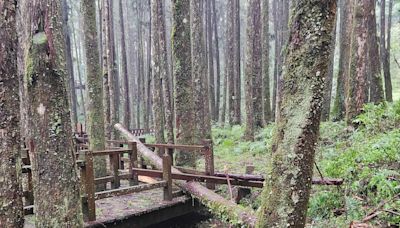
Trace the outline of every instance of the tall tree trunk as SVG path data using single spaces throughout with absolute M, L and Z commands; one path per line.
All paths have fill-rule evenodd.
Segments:
M 384 93 L 382 81 L 381 68 L 381 64 L 380 57 L 378 40 L 377 35 L 376 10 L 376 0 L 368 0 L 364 2 L 368 5 L 368 13 L 369 11 L 368 18 L 368 43 L 367 41 L 369 51 L 368 53 L 369 55 L 371 80 L 370 78 L 370 101 L 376 104 L 384 101 Z
M 345 87 L 346 89 L 346 120 L 348 124 L 351 124 L 353 119 L 361 112 L 366 100 L 367 80 L 368 52 L 367 45 L 368 27 L 368 9 L 364 3 L 365 0 L 355 0 L 354 5 L 354 21 L 351 42 L 351 56 L 349 77 L 346 81 Z
M 16 1 L 10 0 L 5 0 L 0 3 L 0 32 L 0 39 L 3 43 L 0 46 L 0 102 L 1 106 L 0 113 L 0 156 L 3 160 L 0 164 L 0 174 L 1 178 L 0 183 L 2 187 L 0 191 L 0 227 L 18 228 L 22 228 L 24 223 L 24 215 L 22 199 L 23 194 L 22 189 L 20 172 L 21 168 L 20 148 L 21 146 L 20 142 L 21 138 L 20 131 L 20 115 L 19 86 L 19 81 L 17 65 L 17 48 L 18 44 L 17 31 L 16 11 L 17 5 Z
M 220 83 L 221 79 L 220 54 L 219 46 L 218 27 L 218 19 L 216 13 L 216 1 L 212 0 L 212 26 L 213 26 L 212 30 L 214 37 L 214 45 L 215 57 L 216 73 L 216 77 L 215 82 L 216 80 L 215 89 L 215 112 L 214 121 L 218 121 L 219 120 L 220 112 L 221 89 L 221 85 Z
M 151 38 L 151 56 L 153 88 L 153 110 L 155 119 L 154 123 L 156 142 L 159 143 L 165 143 L 164 134 L 164 114 L 163 91 L 162 92 L 163 85 L 162 76 L 166 76 L 165 69 L 166 63 L 161 61 L 163 61 L 159 40 L 161 39 L 160 34 L 159 28 L 160 18 L 162 18 L 162 13 L 160 16 L 159 8 L 162 9 L 160 0 L 151 0 L 151 21 L 152 25 Z
M 127 59 L 127 53 L 125 35 L 124 17 L 124 13 L 122 4 L 122 0 L 119 0 L 119 13 L 120 19 L 121 41 L 121 56 L 122 74 L 124 81 L 123 85 L 124 93 L 124 109 L 123 107 L 124 113 L 124 118 L 123 122 L 125 127 L 128 128 L 130 127 L 130 118 L 131 114 L 130 103 L 129 82 L 128 76 Z
M 333 108 L 333 120 L 342 120 L 345 116 L 345 82 L 349 76 L 350 48 L 351 50 L 351 35 L 353 23 L 353 9 L 352 5 L 354 0 L 340 0 L 340 11 L 341 9 L 340 18 L 340 27 L 341 31 L 340 40 L 340 44 L 339 69 L 337 78 L 336 95 Z
M 78 41 L 76 36 L 76 32 L 74 28 L 73 30 L 73 34 L 74 42 L 73 40 L 75 52 L 76 58 L 76 64 L 78 77 L 79 83 L 79 88 L 80 94 L 81 104 L 80 104 L 84 120 L 85 125 L 86 127 L 86 110 L 84 93 L 82 76 L 81 71 L 81 53 L 80 55 L 81 50 L 78 45 Z
M 103 55 L 102 65 L 103 87 L 103 98 L 104 116 L 104 120 L 105 136 L 107 139 L 111 139 L 111 135 L 112 129 L 111 130 L 110 101 L 109 78 L 109 60 L 110 52 L 108 42 L 109 44 L 109 0 L 103 0 L 102 14 L 102 30 L 103 36 L 102 41 L 103 51 L 102 55 Z
M 216 119 L 217 121 L 216 110 L 216 101 L 217 97 L 215 95 L 215 85 L 214 64 L 213 45 L 213 41 L 212 12 L 212 1 L 214 0 L 206 0 L 206 12 L 205 10 L 206 18 L 206 25 L 207 35 L 206 33 L 207 41 L 207 49 L 208 71 L 208 84 L 210 108 L 211 119 L 215 121 Z
M 96 16 L 96 8 L 93 0 L 84 0 L 82 3 L 82 10 L 84 19 L 85 49 L 87 58 L 86 59 L 86 73 L 87 79 L 86 81 L 88 104 L 87 103 L 88 111 L 87 121 L 88 121 L 87 131 L 89 138 L 89 149 L 93 151 L 105 149 L 105 135 L 103 107 L 103 92 L 102 75 L 100 71 L 98 47 L 95 14 Z M 106 176 L 106 162 L 105 158 L 95 157 L 95 177 L 101 177 Z M 105 185 L 102 185 L 97 188 L 101 190 L 105 189 Z
M 71 46 L 71 36 L 68 23 L 69 23 L 69 17 L 68 6 L 66 0 L 62 0 L 63 28 L 63 33 L 65 38 L 66 60 L 66 64 L 69 77 L 69 82 L 67 90 L 69 94 L 70 101 L 71 107 L 71 119 L 72 125 L 74 130 L 78 122 L 77 105 L 77 99 L 75 85 L 75 81 L 73 67 L 72 53 Z
M 234 84 L 235 90 L 234 88 L 235 93 L 234 98 L 235 96 L 234 111 L 234 124 L 241 124 L 241 58 L 240 25 L 240 1 L 238 0 L 234 0 L 234 6 L 233 21 L 234 19 L 233 34 L 234 38 L 233 39 L 233 57 L 232 55 L 234 66 L 233 74 L 234 76 Z
M 159 49 L 154 52 L 157 56 L 156 57 L 158 61 L 155 64 L 154 72 L 160 80 L 163 90 L 162 97 L 164 98 L 163 102 L 164 106 L 165 123 L 165 127 L 167 132 L 167 143 L 173 144 L 174 142 L 172 101 L 171 96 L 169 75 L 168 70 L 169 70 L 168 63 L 165 26 L 164 6 L 162 0 L 153 0 L 152 5 L 155 9 L 152 8 L 152 12 L 154 13 L 153 22 L 153 28 L 154 32 L 157 32 L 158 39 L 152 41 L 154 42 L 159 42 L 154 46 Z
M 269 62 L 270 49 L 269 47 L 270 43 L 269 30 L 269 0 L 263 0 L 262 3 L 262 89 L 263 99 L 262 103 L 263 111 L 263 120 L 265 124 L 269 123 L 272 121 L 270 89 Z
M 190 8 L 190 0 L 174 0 L 173 3 L 173 37 L 172 46 L 174 67 L 175 89 L 175 113 L 177 134 L 176 135 L 176 140 L 178 144 L 194 144 L 194 129 L 195 131 L 194 115 L 193 90 L 191 72 L 191 64 L 186 64 L 191 62 L 191 47 L 187 44 L 190 44 L 190 10 L 186 10 Z M 196 156 L 188 151 L 179 151 L 176 157 L 176 163 L 178 166 L 185 165 L 195 167 L 196 163 Z
M 226 76 L 229 77 L 227 86 L 228 92 L 228 115 L 229 119 L 228 120 L 231 125 L 235 124 L 235 95 L 236 97 L 235 90 L 235 83 L 236 77 L 235 79 L 234 72 L 235 64 L 234 57 L 235 27 L 235 20 L 234 16 L 235 12 L 235 0 L 228 0 L 227 5 L 227 14 L 226 19 L 227 17 L 226 36 L 226 51 L 225 55 L 227 60 L 225 64 L 226 70 Z
M 249 7 L 247 13 L 247 34 L 246 55 L 245 78 L 246 100 L 245 98 L 246 108 L 246 125 L 245 138 L 248 140 L 254 141 L 254 132 L 255 127 L 262 127 L 262 111 L 260 107 L 262 104 L 261 94 L 262 74 L 262 50 L 260 49 L 261 45 L 261 32 L 262 28 L 261 23 L 261 7 L 260 0 L 248 0 Z
M 25 81 L 29 102 L 31 136 L 29 141 L 32 164 L 33 189 L 35 201 L 35 227 L 83 227 L 82 211 L 80 206 L 81 202 L 79 180 L 76 171 L 74 147 L 70 138 L 72 133 L 67 90 L 68 76 L 66 72 L 65 47 L 65 41 L 62 33 L 63 28 L 61 2 L 44 0 L 34 2 L 31 9 L 32 36 L 29 45 L 29 50 L 25 58 L 26 62 Z
M 331 49 L 331 36 L 334 25 L 336 9 L 336 0 L 299 0 L 292 3 L 292 9 L 289 41 L 284 64 L 285 68 L 284 75 L 285 80 L 282 89 L 282 97 L 277 126 L 274 145 L 272 147 L 272 159 L 268 175 L 270 177 L 267 181 L 261 195 L 262 199 L 257 226 L 262 227 L 304 227 L 306 222 L 307 205 L 310 193 L 316 142 L 318 138 L 321 111 L 322 109 L 324 81 L 328 73 L 328 67 Z
M 385 89 L 386 99 L 388 102 L 392 102 L 393 100 L 392 90 L 392 86 L 390 70 L 390 58 L 391 40 L 391 36 L 392 18 L 393 4 L 393 0 L 389 0 L 389 14 L 387 20 L 388 21 L 387 26 L 387 40 L 382 39 L 381 42 L 385 43 L 386 41 L 386 46 L 384 51 L 383 62 L 384 79 L 385 83 Z M 383 4 L 386 1 L 382 0 Z M 383 27 L 385 26 L 383 23 Z
M 331 102 L 333 81 L 334 75 L 333 77 L 334 72 L 335 58 L 335 54 L 337 27 L 337 23 L 336 22 L 333 30 L 332 33 L 332 45 L 331 56 L 329 60 L 329 66 L 327 78 L 326 77 L 325 84 L 324 99 L 322 112 L 321 117 L 321 121 L 328 121 L 330 117 Z
M 191 45 L 192 73 L 193 87 L 194 109 L 195 115 L 196 133 L 195 137 L 196 143 L 200 143 L 200 140 L 210 137 L 211 131 L 210 127 L 210 123 L 207 123 L 210 119 L 206 116 L 209 115 L 209 111 L 208 98 L 208 90 L 204 83 L 206 79 L 206 67 L 207 65 L 205 60 L 203 36 L 203 0 L 190 0 L 190 23 Z
M 144 50 L 142 34 L 142 27 L 143 9 L 143 5 L 142 1 L 138 1 L 137 12 L 137 22 L 138 24 L 137 33 L 139 45 L 138 64 L 138 86 L 139 90 L 138 93 L 137 114 L 136 113 L 137 122 L 136 124 L 139 129 L 141 126 L 141 109 L 142 105 L 144 107 L 144 97 L 145 92 L 144 67 Z M 146 115 L 145 112 L 144 115 Z

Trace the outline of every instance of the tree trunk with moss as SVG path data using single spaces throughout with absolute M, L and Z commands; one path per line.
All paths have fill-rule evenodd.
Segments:
M 353 9 L 352 5 L 354 0 L 340 0 L 340 31 L 341 29 L 340 38 L 340 44 L 339 69 L 337 78 L 336 95 L 332 112 L 333 112 L 333 120 L 342 120 L 345 116 L 345 82 L 349 76 L 348 77 L 349 71 L 350 52 L 351 46 L 350 45 L 353 20 Z
M 34 28 L 26 58 L 25 85 L 28 93 L 31 132 L 31 136 L 29 140 L 30 154 L 32 161 L 33 189 L 35 201 L 35 227 L 83 227 L 79 181 L 76 171 L 74 147 L 70 138 L 72 134 L 68 97 L 66 87 L 68 80 L 65 58 L 65 42 L 62 32 L 61 2 L 44 0 L 33 3 L 32 20 Z
M 234 89 L 235 93 L 234 98 L 234 111 L 233 124 L 241 124 L 241 67 L 241 44 L 240 39 L 241 35 L 240 20 L 240 0 L 234 0 L 234 9 L 233 18 L 234 22 L 233 27 L 233 56 L 230 58 L 233 58 L 233 65 Z
M 212 0 L 212 24 L 213 30 L 212 28 L 213 33 L 215 49 L 215 58 L 216 72 L 216 76 L 215 81 L 216 79 L 215 90 L 215 114 L 214 121 L 218 122 L 220 114 L 221 84 L 220 86 L 221 76 L 220 57 L 218 29 L 218 19 L 216 13 L 216 1 Z
M 354 5 L 354 21 L 351 42 L 351 59 L 350 63 L 349 76 L 345 83 L 346 93 L 346 120 L 349 125 L 354 118 L 362 112 L 362 108 L 366 101 L 367 83 L 367 67 L 369 63 L 368 58 L 367 39 L 368 33 L 368 9 L 364 3 L 365 0 L 355 0 Z
M 387 38 L 386 42 L 384 39 L 380 42 L 384 42 L 386 46 L 384 48 L 383 64 L 384 79 L 385 83 L 385 88 L 386 100 L 389 102 L 393 102 L 393 98 L 392 85 L 390 67 L 390 60 L 391 40 L 391 30 L 392 24 L 393 4 L 393 0 L 389 0 L 389 4 L 387 22 Z M 386 1 L 382 0 L 383 4 L 384 3 Z
M 261 37 L 261 7 L 260 0 L 248 0 L 247 23 L 247 34 L 246 55 L 245 78 L 245 84 L 246 96 L 245 100 L 246 106 L 246 123 L 245 138 L 248 140 L 254 141 L 254 132 L 256 127 L 262 127 L 262 110 L 259 109 L 262 104 L 261 94 L 262 74 L 262 62 Z
M 316 143 L 318 138 L 324 90 L 324 81 L 327 76 L 332 40 L 331 36 L 335 21 L 336 7 L 336 0 L 300 0 L 292 3 L 291 23 L 289 40 L 285 57 L 283 76 L 284 82 L 282 86 L 282 96 L 274 142 L 272 148 L 272 160 L 269 167 L 268 179 L 265 183 L 264 189 L 261 195 L 262 200 L 257 223 L 257 227 L 304 227 L 306 222 L 307 205 L 310 193 Z
M 164 132 L 164 108 L 163 97 L 161 72 L 167 68 L 163 67 L 167 63 L 161 63 L 162 60 L 160 50 L 160 44 L 159 39 L 160 39 L 158 27 L 159 19 L 158 21 L 157 17 L 161 17 L 158 11 L 160 0 L 151 0 L 151 62 L 152 66 L 151 67 L 153 88 L 152 92 L 153 100 L 154 124 L 156 143 L 165 143 Z
M 196 128 L 195 143 L 200 143 L 202 139 L 210 138 L 211 134 L 210 124 L 209 121 L 211 120 L 206 116 L 210 114 L 209 106 L 208 93 L 208 89 L 205 84 L 207 64 L 206 63 L 204 49 L 203 24 L 203 0 L 190 0 L 190 23 L 191 45 L 192 75 L 193 85 L 194 111 Z
M 233 57 L 234 53 L 234 26 L 235 22 L 234 20 L 235 4 L 235 0 L 228 0 L 227 5 L 227 14 L 226 39 L 225 46 L 226 51 L 225 55 L 227 60 L 225 63 L 226 71 L 225 69 L 227 80 L 227 90 L 228 96 L 227 94 L 228 103 L 227 101 L 228 111 L 228 121 L 231 125 L 235 124 L 235 84 L 234 69 L 235 65 Z
M 102 69 L 103 97 L 104 121 L 105 136 L 107 139 L 111 139 L 111 135 L 112 129 L 111 130 L 110 103 L 110 95 L 108 75 L 109 73 L 109 52 L 110 52 L 108 43 L 109 17 L 109 4 L 108 0 L 103 0 L 102 9 L 102 36 L 102 49 L 103 53 L 101 53 L 103 58 L 102 63 Z
M 270 49 L 269 48 L 270 43 L 269 30 L 269 0 L 263 0 L 262 3 L 262 90 L 263 98 L 262 102 L 263 112 L 263 118 L 264 124 L 270 123 L 272 121 L 270 89 L 269 62 Z
M 173 39 L 172 48 L 174 61 L 175 93 L 175 113 L 177 134 L 176 135 L 176 140 L 178 144 L 194 144 L 194 114 L 193 110 L 194 106 L 193 99 L 193 92 L 191 72 L 191 64 L 186 64 L 191 62 L 191 55 L 190 40 L 190 14 L 188 9 L 190 8 L 190 0 L 173 0 L 173 18 L 174 16 L 173 25 Z M 194 167 L 196 163 L 196 157 L 187 151 L 178 151 L 176 158 L 176 165 L 180 166 L 182 165 L 186 165 Z
M 0 164 L 0 186 L 3 186 L 0 190 L 0 227 L 18 228 L 22 228 L 24 223 L 24 215 L 22 199 L 23 195 L 21 181 L 21 164 L 20 151 L 21 147 L 20 140 L 20 121 L 19 80 L 17 66 L 17 48 L 18 44 L 17 33 L 16 10 L 17 6 L 16 2 L 12 0 L 5 0 L 0 3 L 0 21 L 3 21 L 0 25 L 0 39 L 3 43 L 0 46 L 0 110 L 0 156 L 3 160 Z
M 103 107 L 103 92 L 102 75 L 100 70 L 98 46 L 96 23 L 96 8 L 95 3 L 91 0 L 84 0 L 82 3 L 82 9 L 84 20 L 84 25 L 83 27 L 85 35 L 84 39 L 86 55 L 87 95 L 88 108 L 87 113 L 87 131 L 89 138 L 89 149 L 93 151 L 101 150 L 105 150 L 105 135 Z M 101 177 L 106 176 L 106 159 L 101 157 L 95 157 L 95 177 Z M 97 189 L 105 189 L 104 185 Z
M 368 6 L 368 21 L 368 43 L 367 41 L 368 48 L 369 62 L 370 60 L 369 67 L 371 76 L 370 83 L 370 97 L 369 101 L 376 104 L 384 101 L 384 94 L 382 81 L 381 68 L 381 64 L 380 57 L 378 40 L 377 35 L 376 12 L 376 0 L 366 0 L 365 2 Z
M 123 84 L 124 96 L 123 113 L 124 118 L 123 121 L 124 125 L 128 128 L 130 128 L 130 118 L 131 114 L 130 103 L 129 82 L 128 74 L 127 61 L 127 53 L 126 44 L 125 33 L 124 16 L 124 12 L 122 2 L 122 0 L 119 0 L 119 15 L 120 19 L 121 41 L 121 57 L 122 75 L 124 83 Z M 138 95 L 140 92 L 142 91 L 138 91 Z

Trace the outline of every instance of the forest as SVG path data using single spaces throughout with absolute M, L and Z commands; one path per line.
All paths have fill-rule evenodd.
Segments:
M 66 0 L 0 0 L 0 228 L 159 227 L 257 227 L 324 228 L 331 227 L 370 228 L 379 227 L 400 228 L 400 0 Z

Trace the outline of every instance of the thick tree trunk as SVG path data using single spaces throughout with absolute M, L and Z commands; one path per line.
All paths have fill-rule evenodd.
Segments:
M 0 190 L 0 227 L 18 228 L 22 228 L 24 223 L 24 215 L 22 199 L 23 194 L 22 189 L 20 172 L 21 168 L 20 147 L 21 149 L 20 120 L 19 80 L 17 65 L 17 45 L 18 47 L 16 12 L 17 5 L 15 1 L 11 0 L 5 0 L 0 3 L 0 32 L 0 39 L 3 43 L 0 46 L 0 102 L 1 106 L 0 111 L 0 156 L 3 160 L 0 164 L 0 186 L 2 186 Z
M 102 42 L 103 49 L 102 74 L 103 79 L 102 81 L 103 85 L 102 90 L 103 88 L 103 96 L 104 118 L 104 122 L 105 136 L 107 139 L 111 139 L 111 135 L 112 129 L 110 128 L 111 124 L 110 109 L 110 101 L 109 78 L 109 58 L 110 52 L 108 43 L 109 35 L 109 0 L 103 0 L 102 14 L 102 31 L 103 35 Z
M 124 115 L 124 122 L 123 120 L 124 125 L 128 128 L 130 127 L 130 120 L 131 112 L 130 103 L 129 82 L 128 74 L 127 61 L 127 55 L 126 42 L 125 35 L 124 16 L 124 12 L 122 4 L 122 0 L 119 0 L 119 13 L 120 19 L 121 41 L 121 57 L 122 73 L 124 84 L 123 82 L 124 96 L 125 96 L 123 100 L 124 101 L 123 108 L 124 112 L 123 117 Z
M 210 108 L 209 110 L 208 89 L 205 82 L 207 74 L 206 73 L 207 65 L 205 60 L 203 36 L 203 0 L 190 0 L 190 22 L 191 44 L 192 73 L 193 87 L 194 108 L 195 114 L 196 133 L 195 137 L 196 143 L 200 143 L 202 139 L 210 138 L 211 134 L 210 121 L 209 116 Z
M 291 25 L 289 40 L 285 57 L 284 83 L 282 89 L 282 97 L 277 126 L 274 145 L 272 147 L 272 158 L 269 174 L 270 178 L 266 182 L 262 196 L 262 202 L 259 212 L 257 227 L 305 227 L 307 206 L 310 193 L 316 142 L 318 138 L 320 118 L 322 107 L 324 87 L 324 81 L 328 73 L 328 67 L 331 48 L 331 36 L 335 21 L 336 5 L 336 0 L 299 0 L 292 3 Z
M 175 181 L 174 183 L 176 184 L 185 191 L 190 193 L 194 197 L 198 199 L 211 210 L 211 211 L 218 216 L 222 216 L 227 219 L 239 226 L 248 227 L 254 227 L 256 220 L 252 210 L 245 208 L 225 199 L 225 198 L 208 189 L 197 182 Z M 123 128 L 121 124 L 116 124 L 115 128 L 120 131 L 121 135 L 128 140 L 133 141 L 137 143 L 138 153 L 142 156 L 146 158 L 155 168 L 161 170 L 162 168 L 162 159 L 154 153 L 138 140 L 138 139 L 125 129 Z M 172 166 L 172 173 L 183 173 L 178 170 Z M 194 1 L 199 1 L 197 0 L 191 0 Z
M 369 66 L 371 76 L 370 83 L 370 101 L 376 104 L 384 101 L 384 93 L 382 81 L 381 68 L 381 64 L 380 57 L 378 40 L 377 35 L 376 10 L 376 0 L 368 0 L 364 2 L 368 5 L 368 13 L 369 11 L 368 18 L 368 43 L 367 41 L 369 52 L 368 51 L 370 63 Z
M 263 111 L 263 118 L 264 124 L 270 123 L 273 120 L 272 117 L 270 90 L 269 62 L 270 49 L 269 47 L 270 43 L 269 30 L 269 0 L 263 0 L 262 3 L 262 89 L 263 99 L 262 103 Z
M 102 76 L 100 71 L 97 35 L 95 15 L 96 15 L 96 8 L 94 2 L 90 0 L 84 0 L 82 3 L 82 9 L 84 20 L 84 24 L 86 60 L 86 74 L 87 78 L 86 82 L 88 103 L 87 130 L 90 142 L 89 149 L 93 151 L 100 150 L 104 150 L 105 146 L 105 134 L 103 108 L 103 91 Z M 95 158 L 95 177 L 101 177 L 106 176 L 106 162 L 105 158 Z M 105 188 L 104 184 L 103 186 L 99 186 L 99 190 Z
M 83 227 L 79 181 L 76 171 L 74 147 L 70 138 L 72 133 L 68 99 L 66 85 L 68 79 L 65 56 L 65 42 L 62 32 L 62 15 L 60 2 L 46 0 L 33 3 L 32 12 L 33 33 L 26 58 L 25 84 L 29 101 L 31 136 L 29 141 L 32 165 L 35 205 L 35 227 Z
M 249 6 L 247 14 L 247 34 L 246 55 L 245 78 L 246 100 L 245 98 L 246 108 L 246 122 L 245 139 L 253 141 L 254 139 L 254 135 L 255 127 L 262 127 L 262 108 L 260 108 L 262 104 L 261 94 L 262 76 L 262 64 L 261 35 L 261 7 L 260 0 L 249 0 L 248 2 Z
M 346 89 L 346 120 L 348 124 L 351 124 L 353 119 L 359 114 L 360 114 L 366 101 L 367 79 L 367 67 L 369 63 L 368 58 L 367 40 L 368 32 L 368 8 L 365 7 L 364 0 L 355 0 L 354 5 L 354 21 L 351 42 L 351 56 L 349 77 L 346 81 L 345 87 Z
M 340 30 L 341 28 L 340 42 L 339 70 L 337 78 L 336 95 L 333 108 L 333 120 L 342 120 L 345 116 L 345 82 L 349 76 L 350 48 L 351 50 L 351 35 L 353 23 L 353 9 L 352 5 L 354 0 L 340 0 L 340 11 L 341 9 L 340 18 Z
M 191 68 L 191 64 L 186 64 L 191 62 L 191 48 L 188 44 L 190 43 L 190 10 L 186 10 L 190 8 L 190 0 L 173 0 L 173 18 L 174 16 L 173 25 L 173 41 L 172 46 L 174 67 L 175 89 L 175 104 L 176 130 L 177 128 L 176 140 L 178 144 L 194 144 L 194 132 L 195 128 L 194 117 L 193 89 L 192 85 Z M 176 157 L 176 165 L 180 166 L 185 165 L 194 167 L 196 164 L 196 156 L 193 154 L 186 151 L 179 151 Z

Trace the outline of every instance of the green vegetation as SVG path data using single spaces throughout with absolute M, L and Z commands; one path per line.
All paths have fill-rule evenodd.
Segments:
M 313 192 L 309 205 L 309 223 L 314 227 L 346 227 L 353 221 L 360 221 L 377 208 L 382 213 L 368 222 L 380 227 L 389 224 L 400 225 L 400 201 L 398 195 L 400 191 L 400 101 L 395 104 L 366 105 L 364 113 L 355 120 L 358 125 L 357 129 L 347 127 L 343 122 L 326 122 L 321 125 L 320 139 L 316 155 L 316 161 L 324 177 L 343 178 L 345 182 L 341 187 L 323 186 L 313 186 Z M 265 173 L 271 151 L 271 144 L 274 126 L 270 125 L 258 132 L 255 143 L 243 141 L 244 127 L 238 126 L 221 128 L 216 126 L 213 130 L 216 170 L 227 170 L 231 173 L 243 173 L 245 165 L 252 164 L 256 167 L 256 173 Z M 257 197 L 260 191 L 255 189 L 252 196 L 244 200 L 243 204 L 257 208 L 260 202 Z M 315 178 L 320 177 L 315 168 Z M 221 189 L 226 191 L 226 186 Z M 381 208 L 377 207 L 384 204 Z

